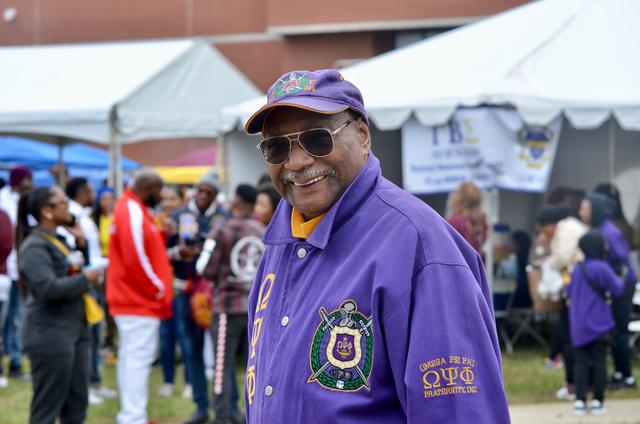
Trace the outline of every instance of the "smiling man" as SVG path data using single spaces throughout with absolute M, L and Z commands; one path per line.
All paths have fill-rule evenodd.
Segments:
M 500 354 L 488 287 L 480 257 L 439 215 L 418 199 L 381 177 L 380 164 L 372 152 L 368 120 L 360 91 L 336 70 L 293 71 L 281 77 L 269 90 L 267 103 L 250 118 L 245 129 L 250 133 L 261 132 L 265 138 L 259 145 L 276 188 L 286 200 L 280 203 L 264 238 L 267 246 L 249 300 L 250 347 L 245 386 L 245 403 L 249 423 L 301 422 L 382 423 L 509 423 L 509 415 L 501 374 Z

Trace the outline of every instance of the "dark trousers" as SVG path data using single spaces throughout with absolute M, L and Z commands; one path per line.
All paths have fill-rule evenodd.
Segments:
M 587 391 L 590 379 L 590 376 L 593 384 L 594 399 L 604 402 L 604 393 L 607 375 L 606 365 L 607 339 L 601 338 L 593 343 L 579 348 L 575 348 L 575 374 L 576 396 L 578 400 L 586 401 Z
M 565 379 L 567 384 L 575 384 L 575 378 L 574 374 L 575 364 L 574 349 L 571 343 L 569 321 L 569 311 L 567 306 L 563 306 L 560 312 L 560 318 L 558 322 L 559 329 L 562 346 L 563 362 L 565 373 Z
M 233 392 L 238 390 L 235 383 L 237 359 L 240 356 L 244 362 L 246 355 L 239 356 L 247 349 L 248 339 L 247 330 L 248 320 L 246 312 L 239 314 L 214 314 L 212 321 L 211 332 L 212 341 L 216 358 L 214 381 L 213 401 L 216 419 L 225 420 L 231 419 L 238 409 L 236 404 L 238 396 Z
M 626 378 L 631 376 L 631 361 L 632 353 L 629 344 L 629 336 L 628 325 L 632 310 L 632 301 L 635 289 L 635 281 L 627 281 L 622 295 L 612 301 L 612 311 L 615 323 L 615 327 L 612 334 L 613 340 L 612 351 L 615 367 L 615 371 L 622 373 L 623 377 Z
M 175 375 L 175 340 L 179 342 L 183 357 L 186 382 L 192 385 L 193 399 L 199 413 L 208 413 L 209 402 L 205 369 L 203 356 L 204 348 L 204 337 L 205 331 L 196 324 L 191 315 L 190 298 L 190 293 L 179 292 L 173 299 L 173 317 L 167 320 L 162 320 L 160 328 L 160 353 L 165 382 L 173 384 Z
M 90 341 L 87 337 L 75 343 L 73 352 L 53 353 L 39 349 L 35 349 L 28 352 L 31 363 L 33 394 L 31 405 L 30 424 L 53 424 L 59 416 L 61 424 L 70 424 L 81 423 L 85 421 L 88 402 L 88 388 L 90 368 Z
M 90 380 L 92 384 L 100 385 L 101 381 L 100 369 L 101 361 L 100 350 L 101 328 L 101 323 L 90 326 L 91 340 L 91 359 Z

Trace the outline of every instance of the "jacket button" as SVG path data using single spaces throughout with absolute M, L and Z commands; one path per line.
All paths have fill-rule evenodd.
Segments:
M 268 397 L 272 396 L 273 392 L 273 387 L 270 385 L 269 385 L 265 387 L 265 391 L 264 391 L 266 396 Z
M 284 328 L 285 327 L 288 325 L 289 321 L 290 320 L 288 316 L 283 316 L 281 320 L 281 324 Z
M 307 251 L 303 248 L 299 248 L 297 251 L 297 255 L 299 259 L 302 259 L 306 257 Z

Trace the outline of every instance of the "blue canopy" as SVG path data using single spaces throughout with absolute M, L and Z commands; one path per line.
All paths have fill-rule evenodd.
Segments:
M 48 170 L 59 162 L 59 146 L 47 143 L 39 142 L 16 136 L 0 137 L 0 166 L 5 169 L 0 170 L 0 177 L 8 180 L 9 168 L 16 166 L 26 166 L 32 169 L 35 186 L 46 186 L 55 184 L 54 178 Z M 81 143 L 76 143 L 63 146 L 63 161 L 69 172 L 70 177 L 81 176 L 87 178 L 96 186 L 100 186 L 102 181 L 108 177 L 109 152 Z M 124 171 L 133 171 L 142 167 L 139 163 L 123 157 L 122 164 Z
M 0 164 L 28 166 L 34 170 L 49 169 L 59 162 L 59 147 L 53 144 L 39 142 L 15 136 L 0 137 Z M 63 146 L 63 162 L 67 168 L 98 169 L 108 169 L 109 163 L 109 153 L 101 149 L 80 143 L 75 143 Z M 141 167 L 139 163 L 123 157 L 122 162 L 123 170 L 128 171 L 135 170 Z

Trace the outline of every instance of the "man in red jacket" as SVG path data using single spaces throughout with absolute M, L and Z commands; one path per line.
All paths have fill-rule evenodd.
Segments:
M 172 296 L 171 269 L 160 230 L 156 227 L 147 209 L 159 203 L 163 182 L 159 175 L 150 171 L 143 171 L 137 175 L 131 188 L 127 188 L 116 204 L 110 242 L 108 277 L 106 291 L 108 305 L 117 325 L 120 343 L 117 373 L 121 408 L 116 417 L 118 424 L 147 424 L 148 381 L 158 342 L 160 320 L 170 316 Z

